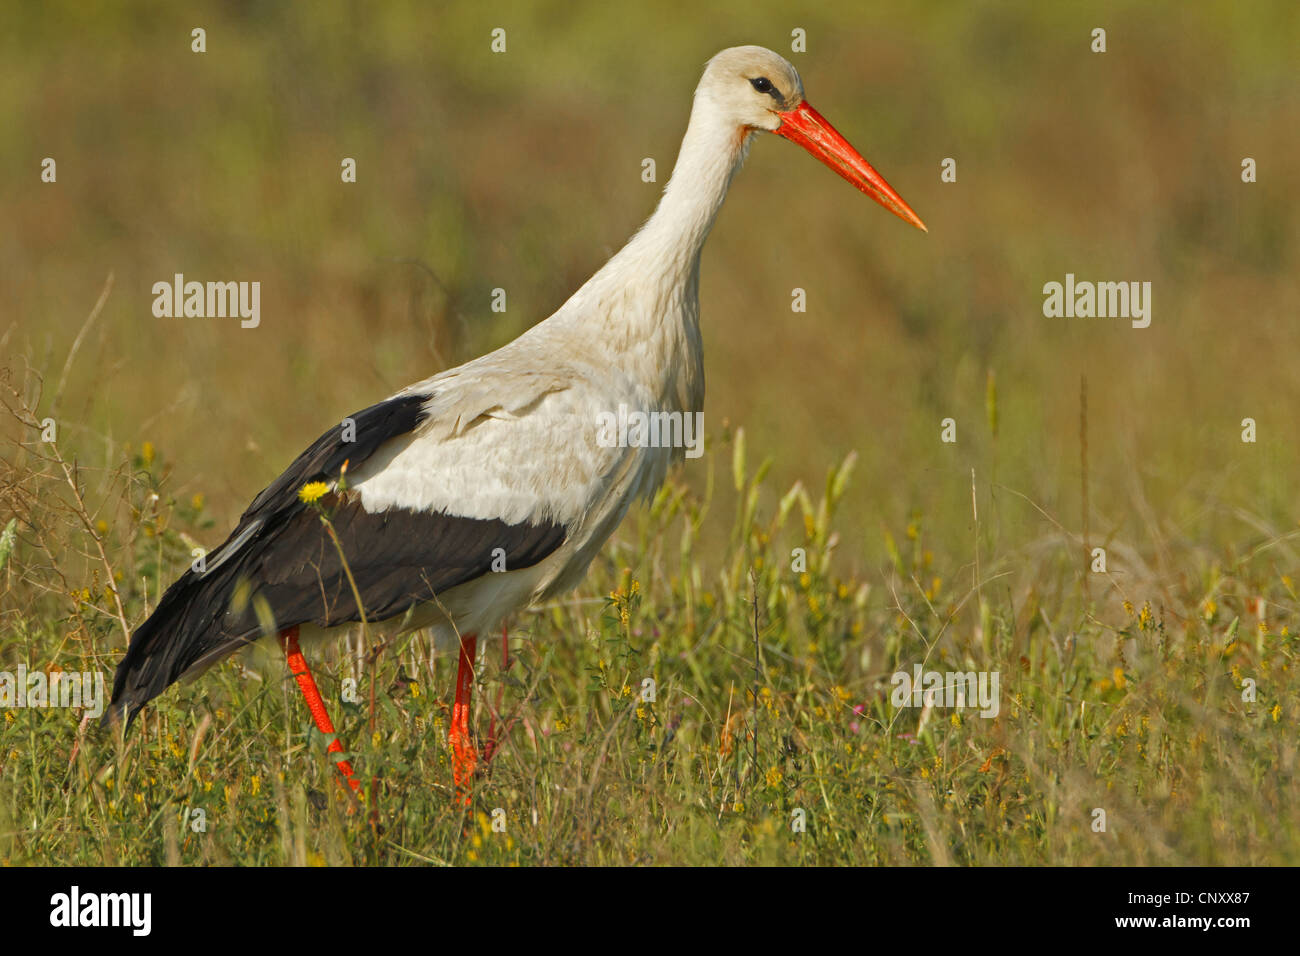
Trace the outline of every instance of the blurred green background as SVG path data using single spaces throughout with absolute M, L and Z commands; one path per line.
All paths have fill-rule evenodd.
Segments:
M 997 545 L 1027 546 L 1050 525 L 1015 489 L 1071 530 L 1081 527 L 1080 378 L 1086 374 L 1092 534 L 1157 554 L 1172 539 L 1196 547 L 1295 531 L 1297 453 L 1300 98 L 1295 66 L 1300 5 L 1285 3 L 747 3 L 410 3 L 9 4 L 0 36 L 0 109 L 8 127 L 0 142 L 0 338 L 5 366 L 38 368 L 51 394 L 72 343 L 111 271 L 115 287 L 72 364 L 59 420 L 84 457 L 151 440 L 171 465 L 174 493 L 206 493 L 221 535 L 256 491 L 329 424 L 400 387 L 503 343 L 551 313 L 648 217 L 669 174 L 704 60 L 729 44 L 762 43 L 792 58 L 810 98 L 928 222 L 929 236 L 908 228 L 789 144 L 767 136 L 757 142 L 705 250 L 701 294 L 709 387 L 705 424 L 715 437 L 743 424 L 752 454 L 772 456 L 777 483 L 814 482 L 851 449 L 862 459 L 842 509 L 840 559 L 859 567 L 882 559 L 881 530 L 926 514 L 934 545 L 969 551 L 972 467 Z M 262 326 L 244 331 L 235 319 L 155 319 L 151 285 L 180 271 L 190 280 L 260 280 Z M 1072 271 L 1079 279 L 1151 281 L 1152 326 L 1134 331 L 1125 320 L 1044 318 L 1042 286 Z M 990 374 L 996 378 L 997 433 L 985 408 Z M 357 159 L 358 183 L 340 183 L 341 158 Z M 1240 442 L 1242 418 L 1257 419 L 1258 444 Z M 57 185 L 39 181 L 45 156 L 57 159 Z M 492 288 L 507 289 L 508 312 L 490 312 Z M 958 443 L 939 442 L 944 417 L 957 420 Z M 641 182 L 642 158 L 657 160 L 659 183 Z M 207 29 L 207 53 L 190 52 L 192 28 Z M 507 53 L 490 52 L 490 30 L 507 30 Z M 1241 183 L 1241 160 L 1258 161 L 1258 183 Z M 957 159 L 957 183 L 939 181 L 944 157 Z M 808 312 L 791 313 L 792 288 L 807 290 Z M 1107 53 L 1090 52 L 1093 28 L 1107 29 Z M 790 53 L 792 29 L 807 31 L 807 53 Z

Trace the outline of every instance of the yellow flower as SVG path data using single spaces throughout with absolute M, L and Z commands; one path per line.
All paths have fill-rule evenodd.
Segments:
M 1282 711 L 1281 705 L 1277 704 L 1271 711 L 1270 714 L 1274 722 L 1279 722 Z
M 317 481 L 308 483 L 301 488 L 298 494 L 299 499 L 303 502 L 309 504 L 315 503 L 329 491 L 329 486 L 324 482 Z
M 771 767 L 766 773 L 766 782 L 768 787 L 775 787 L 781 782 L 783 775 L 782 771 L 777 767 Z
M 197 493 L 192 496 L 191 503 L 192 508 L 196 510 L 202 510 L 206 499 L 202 493 Z
M 141 453 L 141 459 L 146 467 L 153 463 L 155 456 L 155 449 L 153 443 L 149 441 L 145 441 L 142 446 Z
M 1126 685 L 1126 679 L 1122 669 L 1116 666 L 1113 670 L 1113 674 L 1114 686 L 1118 689 L 1123 689 Z

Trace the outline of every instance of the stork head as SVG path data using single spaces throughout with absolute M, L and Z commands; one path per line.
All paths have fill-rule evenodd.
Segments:
M 707 98 L 721 114 L 740 129 L 769 131 L 797 143 L 857 188 L 900 217 L 924 231 L 928 231 L 919 217 L 874 169 L 804 98 L 802 81 L 794 66 L 777 53 L 759 46 L 740 46 L 724 50 L 709 60 L 695 96 Z

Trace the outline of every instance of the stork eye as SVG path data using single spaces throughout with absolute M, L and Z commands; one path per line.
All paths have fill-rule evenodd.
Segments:
M 760 77 L 749 80 L 756 91 L 765 94 L 769 94 L 774 92 L 775 88 L 769 79 L 765 77 Z

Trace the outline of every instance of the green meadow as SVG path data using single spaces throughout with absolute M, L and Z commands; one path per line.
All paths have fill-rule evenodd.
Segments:
M 0 864 L 253 865 L 829 864 L 833 865 L 1299 864 L 1300 566 L 1300 322 L 1300 92 L 1293 62 L 1300 10 L 1294 3 L 908 4 L 656 3 L 637 4 L 40 4 L 14 8 L 0 37 L 0 112 L 10 119 L 0 148 Z M 59 686 L 76 673 L 111 675 L 131 633 L 198 549 L 220 545 L 249 501 L 324 429 L 402 387 L 505 343 L 554 311 L 649 215 L 670 172 L 703 62 L 738 42 L 769 45 L 800 69 L 808 99 L 873 163 L 930 227 L 914 231 L 778 137 L 759 137 L 704 251 L 700 289 L 707 375 L 706 450 L 628 517 L 575 592 L 511 620 L 507 639 L 482 637 L 472 721 L 481 741 L 505 727 L 503 746 L 477 777 L 468 811 L 454 799 L 446 739 L 456 662 L 414 635 L 363 627 L 306 651 L 366 792 L 351 802 L 271 641 L 157 697 L 128 734 L 102 729 L 79 708 L 19 706 L 19 668 Z M 259 281 L 260 320 L 155 316 L 155 282 Z M 1120 318 L 1045 315 L 1045 284 L 1150 282 L 1148 327 Z M 997 711 L 895 700 L 898 677 L 924 672 L 997 675 Z

